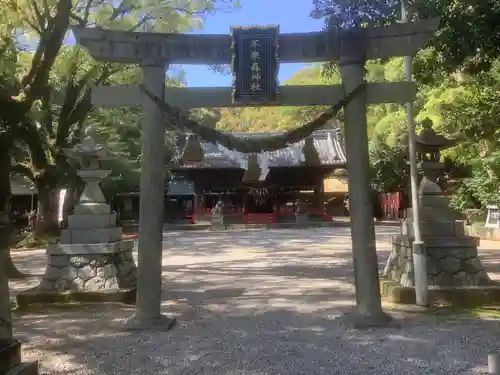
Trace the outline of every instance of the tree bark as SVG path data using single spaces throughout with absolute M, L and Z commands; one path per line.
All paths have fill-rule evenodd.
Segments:
M 0 139 L 0 225 L 2 228 L 2 232 L 0 240 L 0 249 L 3 253 L 3 270 L 6 272 L 8 279 L 17 279 L 25 277 L 14 265 L 11 258 L 9 246 L 13 228 L 11 223 L 10 212 L 11 182 L 10 178 L 11 164 L 11 158 L 9 152 L 9 138 Z
M 37 216 L 34 231 L 35 236 L 46 235 L 57 235 L 59 231 L 59 228 L 57 220 L 57 189 L 39 185 L 37 186 L 38 194 Z
M 10 224 L 0 223 L 0 349 L 12 340 L 13 335 L 12 328 L 12 322 L 9 291 L 8 278 L 8 271 L 5 266 L 6 265 L 5 261 L 9 253 L 8 240 L 10 236 Z

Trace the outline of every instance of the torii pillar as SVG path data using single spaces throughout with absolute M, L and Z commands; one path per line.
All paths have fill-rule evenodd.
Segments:
M 142 131 L 140 197 L 138 252 L 138 269 L 136 311 L 134 315 L 126 321 L 125 327 L 130 330 L 168 330 L 174 326 L 176 321 L 161 314 L 162 287 L 161 280 L 162 269 L 164 198 L 164 181 L 165 177 L 164 156 L 165 118 L 161 111 L 151 99 L 143 94 L 142 99 L 142 105 L 144 113 L 144 120 Z M 141 62 L 144 86 L 152 93 L 160 98 L 164 98 L 167 63 L 161 59 L 146 59 Z
M 369 327 L 384 326 L 392 320 L 391 316 L 383 312 L 381 303 L 375 230 L 374 225 L 370 175 L 369 152 L 367 129 L 367 107 L 366 92 L 361 92 L 344 108 L 345 120 L 344 134 L 346 146 L 349 202 L 351 221 L 351 235 L 356 296 L 356 307 L 351 315 L 355 327 Z M 339 67 L 345 92 L 349 92 L 365 82 L 366 44 L 366 39 L 360 36 L 357 29 L 344 31 L 341 41 L 341 57 L 339 63 Z

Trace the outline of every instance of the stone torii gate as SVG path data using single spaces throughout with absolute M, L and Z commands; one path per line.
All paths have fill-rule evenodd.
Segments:
M 78 43 L 87 48 L 92 58 L 102 61 L 140 64 L 143 74 L 143 84 L 151 93 L 184 110 L 199 107 L 233 107 L 231 87 L 211 88 L 164 88 L 168 64 L 230 64 L 232 58 L 231 37 L 227 35 L 162 34 L 103 30 L 95 28 L 73 28 Z M 437 29 L 438 20 L 427 20 L 385 27 L 345 30 L 341 32 L 318 32 L 298 34 L 283 34 L 279 36 L 280 62 L 303 62 L 338 61 L 343 84 L 328 86 L 280 86 L 278 101 L 261 105 L 293 106 L 332 105 L 363 82 L 365 63 L 368 59 L 413 55 Z M 164 121 L 162 113 L 154 103 L 136 87 L 124 86 L 93 87 L 92 104 L 110 107 L 136 106 L 141 102 L 144 112 L 144 123 L 142 135 L 138 260 L 138 284 L 136 313 L 127 323 L 127 327 L 133 329 L 168 329 L 173 323 L 161 314 L 163 205 L 164 173 Z M 366 90 L 354 98 L 345 108 L 345 136 L 348 165 L 352 247 L 353 251 L 356 295 L 355 324 L 359 326 L 374 326 L 388 323 L 391 318 L 382 311 L 378 277 L 378 270 L 375 237 L 370 191 L 369 161 L 366 111 L 368 104 L 385 103 L 404 103 L 414 101 L 417 90 L 412 82 L 369 83 Z

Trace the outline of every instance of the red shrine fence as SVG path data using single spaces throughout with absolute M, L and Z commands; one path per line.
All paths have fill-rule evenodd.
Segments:
M 408 200 L 406 195 L 401 191 L 386 193 L 379 193 L 379 203 L 381 210 L 382 214 L 382 218 L 386 220 L 397 220 L 406 218 L 406 210 L 408 207 Z

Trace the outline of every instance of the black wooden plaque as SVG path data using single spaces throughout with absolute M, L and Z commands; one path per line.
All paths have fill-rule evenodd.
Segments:
M 232 47 L 233 57 L 232 61 L 233 83 L 232 98 L 234 104 L 249 105 L 257 105 L 265 103 L 277 101 L 278 91 L 279 47 L 279 26 L 270 26 L 268 27 L 231 27 Z

